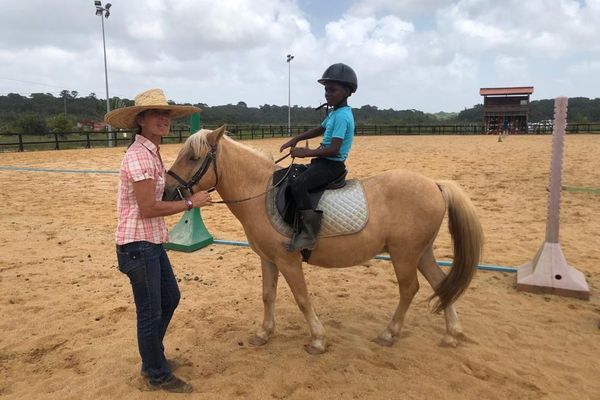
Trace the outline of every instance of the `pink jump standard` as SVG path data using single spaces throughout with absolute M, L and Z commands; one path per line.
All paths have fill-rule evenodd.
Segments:
M 533 260 L 519 267 L 517 275 L 517 290 L 535 293 L 547 293 L 578 298 L 588 300 L 590 295 L 588 286 L 583 273 L 568 265 L 559 243 L 559 223 L 563 153 L 568 99 L 564 97 L 555 98 L 555 108 L 552 147 L 550 185 L 546 234 L 545 241 Z

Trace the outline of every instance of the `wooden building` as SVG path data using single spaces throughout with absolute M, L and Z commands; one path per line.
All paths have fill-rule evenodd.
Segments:
M 524 87 L 481 88 L 480 89 L 480 95 L 484 96 L 483 117 L 484 132 L 489 134 L 508 133 L 527 133 L 528 125 L 529 106 L 530 96 L 534 90 L 533 86 L 528 86 Z

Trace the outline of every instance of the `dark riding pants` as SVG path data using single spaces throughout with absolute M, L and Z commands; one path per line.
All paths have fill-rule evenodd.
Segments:
M 345 164 L 341 161 L 335 161 L 323 158 L 313 158 L 308 166 L 308 169 L 298 176 L 291 184 L 290 189 L 296 203 L 298 210 L 302 210 L 315 209 L 311 201 L 308 192 L 325 187 L 341 175 L 345 170 Z

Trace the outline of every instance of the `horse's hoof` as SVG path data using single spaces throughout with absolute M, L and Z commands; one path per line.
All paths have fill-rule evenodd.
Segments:
M 441 347 L 450 347 L 455 348 L 457 347 L 459 342 L 458 341 L 456 338 L 450 335 L 445 335 L 440 344 Z
M 450 326 L 447 331 L 447 333 L 455 337 L 455 338 L 459 338 L 464 335 L 463 332 L 462 327 L 458 324 L 454 326 Z
M 389 330 L 387 329 L 383 331 L 374 339 L 372 341 L 380 345 L 381 346 L 387 347 L 391 347 L 394 343 L 395 339 L 393 333 Z
M 266 339 L 257 335 L 253 335 L 248 341 L 250 345 L 255 346 L 261 346 L 265 345 L 268 341 L 268 339 Z
M 459 334 L 455 336 L 458 341 L 461 342 L 475 344 L 480 344 L 475 340 L 470 338 L 463 333 L 461 331 Z
M 319 355 L 325 353 L 326 350 L 324 346 L 316 346 L 312 344 L 307 344 L 305 345 L 304 346 L 304 350 L 308 353 L 312 355 Z
M 381 346 L 386 347 L 392 347 L 394 343 L 394 341 L 393 337 L 391 338 L 387 338 L 380 336 L 379 336 L 376 338 L 371 340 Z

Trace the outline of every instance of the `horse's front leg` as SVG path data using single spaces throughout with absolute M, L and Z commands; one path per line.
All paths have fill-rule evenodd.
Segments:
M 311 336 L 311 342 L 303 347 L 310 354 L 315 355 L 324 353 L 326 350 L 326 344 L 324 328 L 317 316 L 314 310 L 309 297 L 302 267 L 302 263 L 298 255 L 298 259 L 291 261 L 288 259 L 286 263 L 278 264 L 282 273 L 288 284 L 292 292 L 296 302 L 299 308 L 304 315 L 309 325 Z
M 264 315 L 262 325 L 254 336 L 249 339 L 249 343 L 256 346 L 261 346 L 267 343 L 274 331 L 275 323 L 274 310 L 274 306 L 277 293 L 277 288 L 279 272 L 275 264 L 261 257 L 262 278 L 263 288 L 263 295 Z

